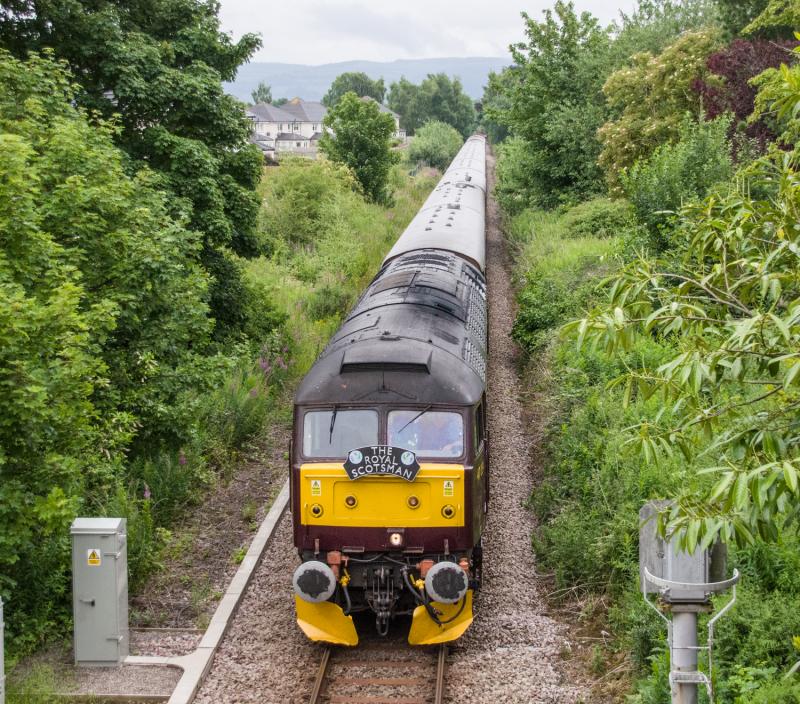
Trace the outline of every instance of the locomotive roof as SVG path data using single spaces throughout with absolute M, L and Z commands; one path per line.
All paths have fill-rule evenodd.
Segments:
M 437 249 L 426 249 L 400 255 L 385 264 L 298 388 L 296 399 L 297 404 L 376 403 L 413 404 L 476 404 L 481 397 L 485 384 L 486 358 L 486 297 L 485 280 L 479 269 L 455 254 Z

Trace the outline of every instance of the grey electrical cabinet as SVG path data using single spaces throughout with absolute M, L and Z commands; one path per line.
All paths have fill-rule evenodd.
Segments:
M 701 584 L 709 582 L 711 560 L 709 552 L 697 549 L 691 554 L 678 548 L 675 541 L 661 537 L 657 530 L 657 514 L 669 505 L 666 501 L 652 501 L 645 504 L 640 511 L 640 532 L 639 553 L 640 577 L 642 589 L 645 593 L 656 593 L 661 591 L 660 587 L 645 579 L 644 572 L 645 567 L 652 576 L 687 585 L 683 588 L 671 587 L 668 597 L 670 602 L 704 602 L 708 596 L 702 588 L 692 588 L 689 584 Z
M 75 663 L 84 666 L 116 666 L 127 656 L 129 651 L 127 550 L 126 521 L 122 518 L 76 518 L 71 527 L 72 549 L 74 636 Z

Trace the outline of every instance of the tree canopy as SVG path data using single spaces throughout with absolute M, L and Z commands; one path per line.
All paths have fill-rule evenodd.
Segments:
M 389 91 L 388 100 L 389 107 L 400 116 L 401 126 L 411 134 L 427 122 L 432 121 L 443 122 L 452 126 L 465 138 L 471 134 L 476 124 L 476 116 L 473 100 L 463 92 L 463 86 L 458 78 L 450 78 L 445 73 L 431 74 L 418 86 L 403 78 L 392 84 Z
M 507 104 L 493 100 L 485 109 L 489 117 L 510 127 L 512 133 L 525 141 L 530 183 L 536 184 L 536 198 L 543 204 L 554 204 L 560 193 L 596 191 L 601 181 L 597 160 L 600 149 L 595 133 L 606 117 L 602 88 L 605 75 L 602 59 L 610 44 L 609 33 L 587 12 L 578 17 L 572 3 L 558 1 L 553 10 L 546 10 L 542 22 L 524 14 L 526 41 L 511 46 L 515 67 L 501 88 L 507 97 Z
M 394 119 L 388 114 L 380 112 L 378 104 L 371 100 L 363 100 L 352 91 L 342 96 L 338 103 L 325 117 L 324 124 L 330 131 L 324 133 L 320 141 L 320 150 L 332 161 L 344 164 L 352 170 L 364 193 L 371 201 L 382 202 L 389 200 L 388 181 L 390 168 L 399 158 L 391 149 L 391 139 L 395 129 Z
M 218 3 L 199 0 L 134 0 L 122 3 L 111 0 L 52 0 L 9 0 L 0 13 L 0 45 L 22 59 L 31 51 L 51 50 L 57 58 L 66 60 L 80 89 L 75 96 L 77 103 L 107 119 L 116 116 L 119 127 L 114 139 L 134 161 L 145 163 L 159 174 L 161 184 L 175 193 L 169 207 L 176 217 L 188 216 L 190 228 L 203 234 L 202 259 L 205 268 L 212 276 L 211 305 L 218 336 L 236 335 L 246 323 L 246 312 L 234 291 L 242 287 L 239 269 L 228 250 L 245 256 L 255 254 L 259 248 L 255 232 L 258 203 L 255 188 L 260 178 L 262 159 L 257 147 L 248 144 L 250 128 L 241 104 L 223 91 L 221 81 L 232 81 L 239 66 L 261 45 L 258 37 L 245 33 L 237 43 L 219 29 Z
M 353 92 L 360 97 L 371 97 L 379 103 L 383 103 L 386 91 L 383 78 L 373 80 L 366 74 L 362 72 L 347 72 L 337 76 L 322 99 L 322 103 L 329 108 L 335 107 L 343 96 L 348 92 Z
M 252 100 L 254 104 L 269 104 L 273 101 L 271 88 L 265 81 L 260 81 L 256 89 L 251 92 Z

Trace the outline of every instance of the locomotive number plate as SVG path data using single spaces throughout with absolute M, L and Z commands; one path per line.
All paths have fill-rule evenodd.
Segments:
M 398 477 L 410 482 L 415 480 L 420 468 L 415 453 L 409 450 L 392 446 L 377 445 L 354 449 L 350 451 L 343 466 L 351 480 L 355 480 L 369 476 L 386 475 Z

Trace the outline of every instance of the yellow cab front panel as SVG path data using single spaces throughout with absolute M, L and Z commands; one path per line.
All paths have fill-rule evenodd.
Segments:
M 341 463 L 308 463 L 300 467 L 300 521 L 308 525 L 376 527 L 394 526 L 417 527 L 447 527 L 464 525 L 464 467 L 458 464 L 422 464 L 415 481 L 411 482 L 391 476 L 365 477 L 354 481 L 349 479 Z

